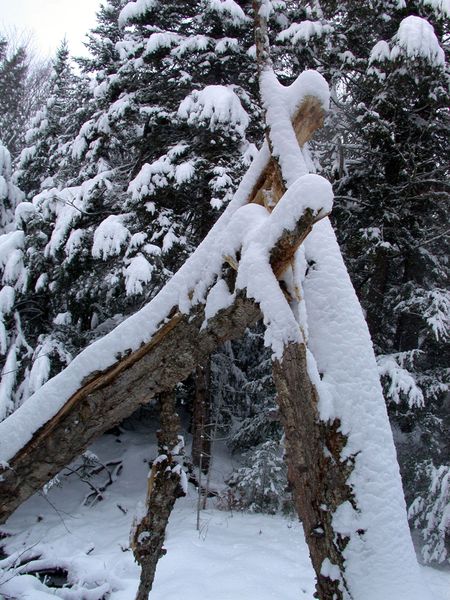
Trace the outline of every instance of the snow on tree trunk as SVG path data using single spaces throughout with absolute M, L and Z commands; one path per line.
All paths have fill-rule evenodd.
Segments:
M 23 199 L 23 194 L 16 185 L 12 181 L 11 158 L 9 151 L 0 141 L 0 235 L 11 231 L 14 227 L 14 213 L 17 206 Z
M 349 595 L 342 597 L 358 600 L 381 600 L 385 598 L 400 600 L 418 600 L 430 598 L 419 572 L 407 522 L 405 505 L 396 455 L 370 337 L 364 317 L 344 264 L 330 222 L 325 220 L 316 226 L 305 244 L 306 260 L 313 265 L 304 282 L 305 305 L 308 317 L 309 345 L 318 372 L 317 387 L 319 394 L 318 410 L 321 424 L 339 423 L 339 435 L 345 443 L 334 459 L 342 465 L 351 465 L 351 471 L 346 482 L 351 491 L 351 498 L 342 501 L 332 512 L 332 522 L 336 538 L 346 542 L 342 550 L 344 562 L 344 576 Z M 333 573 L 331 565 L 327 563 L 322 567 Z
M 420 577 L 408 526 L 399 470 L 370 336 L 329 221 L 325 220 L 316 224 L 299 253 L 290 277 L 285 278 L 298 324 L 299 339 L 289 339 L 282 349 L 274 347 L 274 380 L 277 388 L 280 417 L 286 435 L 286 460 L 296 508 L 303 525 L 317 579 L 316 592 L 319 600 L 342 600 L 425 599 L 428 595 Z M 255 24 L 261 95 L 266 114 L 268 143 L 278 164 L 279 187 L 288 189 L 284 196 L 294 195 L 299 179 L 308 169 L 303 149 L 298 144 L 290 116 L 295 84 L 286 89 L 280 85 L 272 69 L 265 21 L 270 7 L 267 0 L 255 0 Z

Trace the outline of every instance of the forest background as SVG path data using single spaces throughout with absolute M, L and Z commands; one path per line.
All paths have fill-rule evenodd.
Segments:
M 4 419 L 88 345 L 147 303 L 199 244 L 228 203 L 263 137 L 262 114 L 257 88 L 251 2 L 171 2 L 110 0 L 104 3 L 88 39 L 89 57 L 73 61 L 64 42 L 50 66 L 32 67 L 26 48 L 3 39 L 0 43 L 0 221 L 1 235 L 0 348 L 3 358 L 0 392 L 0 419 Z M 310 146 L 311 167 L 332 182 L 336 200 L 332 218 L 352 281 L 363 307 L 374 345 L 400 464 L 409 517 L 425 562 L 444 565 L 449 557 L 449 375 L 448 210 L 448 4 L 443 0 L 355 2 L 273 2 L 269 24 L 274 61 L 279 79 L 288 85 L 303 69 L 314 68 L 324 75 L 333 93 L 325 128 Z M 206 379 L 215 436 L 228 437 L 230 449 L 242 457 L 241 465 L 229 476 L 220 501 L 253 511 L 289 511 L 290 499 L 283 460 L 283 436 L 276 414 L 269 350 L 265 349 L 261 329 L 256 327 L 239 343 L 226 344 L 201 374 L 194 375 L 176 390 L 180 404 L 191 408 L 201 379 Z

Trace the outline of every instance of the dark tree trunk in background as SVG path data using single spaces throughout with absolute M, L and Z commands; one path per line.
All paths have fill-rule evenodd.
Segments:
M 210 377 L 210 359 L 204 366 L 197 366 L 195 373 L 195 393 L 192 420 L 192 461 L 195 466 L 200 467 L 203 472 L 207 473 L 209 469 L 211 452 L 211 400 Z
M 378 248 L 371 270 L 372 275 L 370 279 L 369 287 L 366 293 L 366 318 L 370 333 L 372 338 L 376 341 L 383 332 L 383 323 L 384 317 L 383 306 L 388 282 L 389 268 L 389 259 L 387 251 L 383 248 Z M 361 295 L 361 290 L 358 291 Z

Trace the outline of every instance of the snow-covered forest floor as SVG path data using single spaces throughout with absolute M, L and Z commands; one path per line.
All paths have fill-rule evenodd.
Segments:
M 35 495 L 17 511 L 2 530 L 9 535 L 2 540 L 3 554 L 0 563 L 0 599 L 19 598 L 34 600 L 57 598 L 84 600 L 134 600 L 140 571 L 129 548 L 129 532 L 139 503 L 144 500 L 149 461 L 155 458 L 157 452 L 153 428 L 132 419 L 119 435 L 109 434 L 102 437 L 91 449 L 101 463 L 108 467 L 112 483 L 105 488 L 102 501 L 92 502 L 95 494 L 86 500 L 93 489 L 76 474 L 65 470 L 59 485 L 55 485 L 44 494 Z M 200 531 L 196 530 L 197 493 L 193 485 L 189 484 L 187 497 L 178 501 L 171 517 L 165 546 L 167 553 L 159 562 L 151 598 L 155 600 L 211 600 L 313 600 L 314 576 L 300 525 L 295 517 L 252 514 L 216 509 L 214 499 L 209 500 L 207 509 L 201 512 Z M 433 600 L 450 600 L 450 572 L 422 566 L 423 575 L 432 592 Z M 232 467 L 226 448 L 219 446 L 213 465 L 213 487 L 218 487 Z M 88 481 L 99 490 L 110 478 L 104 469 Z M 40 580 L 24 573 L 41 571 Z M 60 576 L 54 574 L 57 566 L 61 569 Z

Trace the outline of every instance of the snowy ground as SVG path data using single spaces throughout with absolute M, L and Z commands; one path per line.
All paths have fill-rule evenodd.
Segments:
M 106 435 L 91 448 L 102 462 L 122 460 L 123 468 L 116 478 L 117 465 L 109 466 L 115 482 L 106 489 L 103 500 L 90 507 L 81 504 L 91 489 L 74 474 L 70 475 L 60 487 L 54 487 L 45 495 L 37 495 L 22 506 L 10 520 L 4 531 L 12 536 L 3 540 L 5 554 L 10 556 L 0 561 L 0 598 L 43 600 L 55 597 L 82 600 L 133 600 L 140 572 L 133 559 L 128 540 L 131 523 L 137 503 L 143 499 L 149 460 L 155 456 L 155 446 L 149 443 L 149 430 L 124 432 L 120 437 Z M 215 510 L 213 506 L 202 512 L 200 533 L 196 531 L 196 492 L 190 485 L 188 497 L 178 501 L 170 522 L 166 543 L 167 555 L 160 560 L 151 599 L 157 600 L 253 600 L 313 600 L 314 577 L 300 525 L 294 520 L 279 516 L 255 515 Z M 450 600 L 450 573 L 423 567 L 423 573 L 433 594 L 433 600 Z M 24 575 L 25 570 L 41 571 L 56 565 L 67 571 L 72 587 L 56 588 L 46 586 L 35 577 Z M 221 460 L 215 462 L 217 475 L 222 475 L 225 463 Z M 107 479 L 103 471 L 92 482 L 98 486 Z

